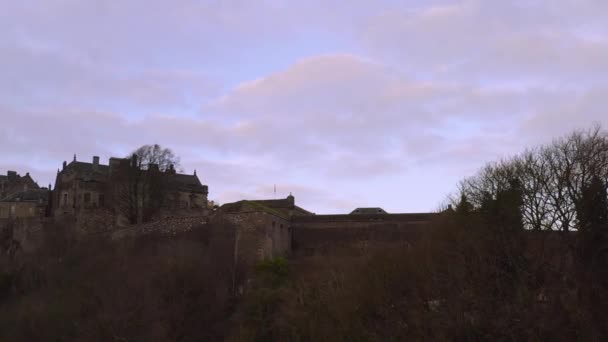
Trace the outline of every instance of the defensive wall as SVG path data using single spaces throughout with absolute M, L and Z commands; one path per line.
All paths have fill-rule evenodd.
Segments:
M 295 253 L 302 253 L 307 254 L 320 251 L 327 252 L 336 247 L 347 246 L 361 241 L 378 242 L 412 242 L 418 239 L 423 231 L 428 228 L 431 223 L 440 214 L 426 213 L 418 214 L 381 214 L 359 215 L 328 215 L 298 216 L 291 219 L 293 249 Z

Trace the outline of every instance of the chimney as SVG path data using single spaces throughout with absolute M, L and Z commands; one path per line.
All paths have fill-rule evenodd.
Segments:
M 65 161 L 63 162 L 63 166 L 62 170 L 66 168 L 67 164 L 67 162 Z
M 131 158 L 131 166 L 133 167 L 137 167 L 137 162 L 138 158 L 136 154 L 133 154 Z
M 16 171 L 9 171 L 7 172 L 7 176 L 9 180 L 9 181 L 14 179 L 17 178 L 17 174 Z
M 99 157 L 97 156 L 93 156 L 92 167 L 92 168 L 94 171 L 98 169 L 99 163 Z
M 176 172 L 173 164 L 170 164 L 169 167 L 168 173 L 171 174 L 175 174 Z

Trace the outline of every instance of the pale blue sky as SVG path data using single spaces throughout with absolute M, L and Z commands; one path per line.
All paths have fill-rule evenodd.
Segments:
M 462 178 L 470 175 L 486 163 L 596 122 L 608 125 L 605 101 L 608 96 L 608 2 L 601 0 L 505 1 L 474 0 L 454 1 L 283 1 L 55 0 L 0 1 L 0 173 L 12 168 L 21 173 L 29 172 L 43 185 L 53 181 L 56 169 L 76 152 L 79 160 L 123 155 L 145 143 L 159 143 L 179 153 L 186 173 L 197 169 L 200 179 L 210 187 L 210 198 L 221 203 L 247 198 L 272 198 L 274 183 L 281 197 L 293 192 L 299 205 L 319 213 L 342 213 L 358 206 L 380 206 L 391 212 L 434 211 Z

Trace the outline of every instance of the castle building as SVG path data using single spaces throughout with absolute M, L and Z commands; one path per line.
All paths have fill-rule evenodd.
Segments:
M 38 185 L 31 177 L 27 172 L 25 176 L 21 176 L 15 171 L 8 171 L 6 175 L 0 175 L 0 200 L 6 197 L 21 191 L 26 191 L 34 189 L 41 189 Z
M 53 195 L 53 205 L 51 209 L 54 216 L 69 215 L 75 215 L 93 210 L 100 209 L 119 214 L 118 208 L 120 203 L 126 201 L 137 201 L 128 205 L 136 206 L 141 205 L 158 194 L 151 192 L 146 198 L 125 199 L 121 189 L 131 186 L 134 193 L 145 194 L 144 184 L 149 184 L 151 179 L 162 180 L 163 184 L 162 198 L 159 202 L 164 210 L 187 209 L 207 209 L 208 186 L 201 183 L 196 173 L 190 175 L 177 173 L 172 165 L 166 170 L 159 170 L 157 165 L 149 165 L 146 170 L 141 170 L 137 164 L 135 158 L 110 158 L 108 166 L 101 164 L 99 157 L 94 156 L 91 162 L 76 161 L 76 157 L 69 164 L 64 161 L 62 169 L 58 170 Z M 133 170 L 137 170 L 137 179 L 133 178 Z
M 32 179 L 29 173 L 24 176 L 20 176 L 16 171 L 8 171 L 6 176 L 0 174 L 0 219 L 35 217 L 42 217 L 46 215 L 49 196 L 49 190 L 46 188 L 40 188 L 38 184 Z

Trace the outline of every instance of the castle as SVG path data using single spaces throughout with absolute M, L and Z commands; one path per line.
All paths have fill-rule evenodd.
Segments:
M 179 210 L 206 210 L 208 205 L 208 186 L 201 183 L 196 173 L 190 175 L 177 173 L 173 165 L 166 170 L 160 170 L 157 164 L 148 165 L 146 170 L 141 170 L 135 155 L 131 158 L 110 158 L 107 166 L 100 163 L 99 157 L 94 156 L 91 163 L 77 161 L 75 156 L 71 164 L 64 161 L 62 169 L 58 170 L 50 206 L 52 216 L 71 215 L 76 215 L 96 209 L 104 209 L 114 213 L 119 217 L 125 214 L 121 208 L 126 205 L 131 207 L 144 206 L 146 201 L 155 200 L 147 197 L 161 196 L 158 211 L 162 213 Z M 154 193 L 154 189 L 148 189 L 155 180 L 159 188 L 162 183 L 163 188 L 161 193 Z M 125 198 L 125 192 L 134 186 L 134 195 L 129 198 Z
M 99 157 L 94 156 L 90 162 L 77 161 L 75 156 L 71 163 L 64 161 L 61 169 L 57 171 L 54 189 L 48 188 L 40 188 L 28 173 L 22 177 L 14 171 L 8 171 L 7 176 L 0 176 L 0 218 L 15 218 L 74 215 L 80 215 L 98 211 L 114 212 L 117 217 L 121 216 L 121 202 L 131 201 L 131 198 L 125 198 L 125 189 L 137 180 L 136 189 L 140 194 L 132 200 L 137 203 L 126 203 L 131 206 L 144 205 L 147 199 L 143 195 L 150 186 L 151 179 L 163 185 L 162 200 L 158 209 L 161 214 L 181 210 L 198 210 L 202 212 L 208 210 L 208 186 L 201 183 L 196 173 L 190 175 L 178 173 L 172 165 L 166 170 L 160 170 L 156 164 L 149 165 L 146 170 L 140 170 L 135 158 L 110 158 L 108 165 L 101 164 Z M 133 178 L 133 170 L 137 170 L 138 179 Z M 148 198 L 156 194 L 151 192 Z
M 350 214 L 318 215 L 296 205 L 294 196 L 290 194 L 287 198 L 270 200 L 244 200 L 225 204 L 218 208 L 210 208 L 208 198 L 208 186 L 201 183 L 196 173 L 190 175 L 178 173 L 172 165 L 163 170 L 153 163 L 143 170 L 134 155 L 132 158 L 110 158 L 107 165 L 101 164 L 98 157 L 93 157 L 91 162 L 77 161 L 75 156 L 71 163 L 63 162 L 62 168 L 58 170 L 54 189 L 40 188 L 27 173 L 23 178 L 11 171 L 7 176 L 1 177 L 0 219 L 5 218 L 50 217 L 50 220 L 75 219 L 68 221 L 84 227 L 93 217 L 99 217 L 91 226 L 101 225 L 109 227 L 107 233 L 117 237 L 113 232 L 125 233 L 125 227 L 139 228 L 138 232 L 151 231 L 158 229 L 172 229 L 173 233 L 212 223 L 219 223 L 212 227 L 231 227 L 228 243 L 234 250 L 235 257 L 247 263 L 297 252 L 302 253 L 334 248 L 338 245 L 349 245 L 363 241 L 410 241 L 415 240 L 439 213 L 391 214 L 380 208 L 356 208 Z M 226 246 L 226 232 L 219 232 L 225 239 L 220 245 Z M 145 226 L 146 221 L 152 225 Z

